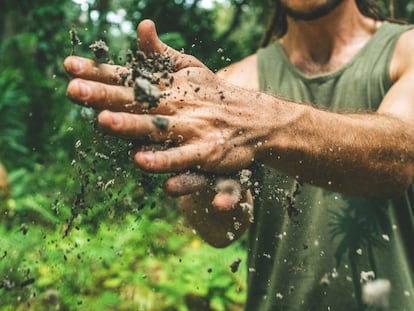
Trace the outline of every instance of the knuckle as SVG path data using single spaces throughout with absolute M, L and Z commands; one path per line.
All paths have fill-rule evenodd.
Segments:
M 99 86 L 98 87 L 98 94 L 99 94 L 96 99 L 98 101 L 103 102 L 105 103 L 110 102 L 109 93 L 106 87 L 101 85 Z
M 211 144 L 207 144 L 203 147 L 205 151 L 203 152 L 206 156 L 204 158 L 204 162 L 202 166 L 203 170 L 214 170 L 217 168 L 221 161 L 221 153 L 217 145 L 218 144 L 209 143 Z M 199 152 L 199 158 L 201 158 L 201 152 Z

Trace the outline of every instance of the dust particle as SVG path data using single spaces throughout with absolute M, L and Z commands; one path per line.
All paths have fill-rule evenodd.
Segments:
M 232 273 L 236 273 L 238 271 L 240 264 L 242 260 L 239 258 L 237 258 L 230 266 L 231 271 Z

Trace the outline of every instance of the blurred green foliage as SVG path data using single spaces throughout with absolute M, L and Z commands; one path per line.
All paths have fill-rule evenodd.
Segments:
M 72 53 L 89 57 L 93 56 L 88 47 L 95 40 L 104 39 L 110 48 L 110 58 L 116 63 L 123 63 L 128 49 L 136 49 L 135 26 L 143 17 L 155 20 L 161 39 L 173 47 L 194 54 L 214 70 L 243 57 L 255 50 L 260 39 L 262 6 L 250 6 L 239 1 L 225 1 L 210 8 L 201 7 L 200 1 L 67 0 L 5 1 L 0 4 L 0 144 L 0 160 L 8 169 L 12 195 L 1 210 L 0 227 L 0 310 L 242 310 L 245 292 L 246 256 L 242 241 L 224 250 L 216 250 L 202 242 L 184 223 L 175 206 L 175 202 L 164 195 L 161 188 L 164 176 L 146 174 L 135 167 L 130 158 L 131 143 L 105 135 L 96 128 L 93 112 L 72 104 L 66 97 L 65 90 L 68 79 L 62 65 L 64 58 Z M 230 265 L 240 257 L 243 262 L 236 273 L 231 272 Z M 72 46 L 70 33 L 75 29 L 80 45 Z
M 0 5 L 0 157 L 8 170 L 12 194 L 1 211 L 0 226 L 0 310 L 242 310 L 245 292 L 246 258 L 243 240 L 225 249 L 216 250 L 205 244 L 187 227 L 175 209 L 175 203 L 163 194 L 161 187 L 164 176 L 149 175 L 138 170 L 129 158 L 130 143 L 106 136 L 97 129 L 90 112 L 70 103 L 64 94 L 68 78 L 62 67 L 63 59 L 71 53 L 93 57 L 87 46 L 96 40 L 104 38 L 110 47 L 110 57 L 116 63 L 123 63 L 126 51 L 136 47 L 135 26 L 141 19 L 150 18 L 155 21 L 161 38 L 168 44 L 198 57 L 212 69 L 216 70 L 255 51 L 259 45 L 269 5 L 269 0 L 222 0 L 207 8 L 198 0 L 55 0 L 19 1 L 3 0 Z M 384 14 L 413 21 L 414 3 L 410 1 L 380 2 Z M 82 44 L 72 47 L 69 32 L 75 29 Z M 237 273 L 231 273 L 230 264 L 238 258 L 243 260 Z

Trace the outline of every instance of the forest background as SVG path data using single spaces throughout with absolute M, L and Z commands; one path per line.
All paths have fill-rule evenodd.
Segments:
M 99 39 L 105 40 L 110 48 L 109 57 L 114 63 L 125 64 L 126 51 L 136 49 L 135 27 L 141 19 L 150 18 L 155 21 L 162 40 L 173 47 L 196 56 L 213 70 L 219 69 L 252 53 L 259 47 L 269 7 L 268 0 L 55 0 L 19 1 L 3 0 L 0 5 L 0 160 L 8 172 L 8 185 L 0 191 L 0 310 L 195 310 L 242 310 L 246 287 L 246 268 L 245 237 L 226 249 L 215 249 L 202 242 L 193 231 L 186 227 L 172 200 L 163 194 L 161 188 L 163 177 L 144 173 L 131 163 L 129 156 L 130 143 L 106 136 L 96 129 L 93 112 L 70 103 L 65 94 L 68 77 L 62 66 L 63 59 L 71 54 L 93 57 L 88 45 Z M 414 22 L 414 1 L 384 1 L 379 2 L 383 15 Z M 75 30 L 80 42 L 73 42 Z

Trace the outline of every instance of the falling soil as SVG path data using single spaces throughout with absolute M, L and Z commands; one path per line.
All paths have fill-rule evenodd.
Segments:
M 302 186 L 302 183 L 296 180 L 295 179 L 294 188 L 291 194 L 287 194 L 286 197 L 286 203 L 284 204 L 287 211 L 289 217 L 291 218 L 299 215 L 301 211 L 296 206 L 296 196 L 300 194 Z
M 69 31 L 71 47 L 71 54 L 69 55 L 73 55 L 75 52 L 76 46 L 80 45 L 81 43 L 81 42 L 78 36 L 77 32 L 75 28 L 71 28 Z
M 135 169 L 130 161 L 130 150 L 135 148 L 135 142 L 111 137 L 100 131 L 96 119 L 96 112 L 88 108 L 82 108 L 81 117 L 91 124 L 94 132 L 91 138 L 85 137 L 78 140 L 75 144 L 75 149 L 77 156 L 72 163 L 79 186 L 78 191 L 74 193 L 70 205 L 72 210 L 63 230 L 63 236 L 67 236 L 72 229 L 78 229 L 80 224 L 84 222 L 95 223 L 94 218 L 101 213 L 95 210 L 96 202 L 102 202 L 109 217 L 118 214 L 130 214 L 137 213 L 145 207 L 153 208 L 157 205 L 151 200 L 162 196 L 162 177 L 149 174 Z M 163 95 L 158 85 L 170 85 L 173 81 L 172 73 L 175 65 L 169 57 L 157 53 L 148 58 L 143 52 L 139 51 L 128 51 L 125 66 L 129 71 L 119 75 L 119 83 L 134 89 L 134 101 L 131 105 L 131 111 L 139 111 L 144 113 L 158 106 Z M 98 40 L 88 46 L 96 59 L 105 62 L 110 62 L 108 58 L 109 46 L 102 40 Z M 145 200 L 140 196 L 135 197 L 134 192 L 123 187 L 131 180 L 138 181 L 138 185 L 146 195 Z M 168 131 L 168 119 L 160 116 L 154 116 L 151 121 L 159 131 Z M 138 146 L 141 150 L 148 149 L 164 150 L 170 146 L 170 142 L 155 146 L 149 141 L 144 142 L 140 141 L 143 146 Z M 73 54 L 76 46 L 81 44 L 76 32 L 73 28 L 70 35 Z M 27 231 L 22 228 L 22 234 Z
M 63 237 L 68 236 L 73 229 L 79 230 L 80 226 L 86 225 L 90 228 L 99 228 L 101 218 L 122 219 L 127 215 L 135 215 L 138 220 L 141 210 L 145 208 L 153 209 L 157 207 L 156 200 L 166 200 L 161 185 L 165 176 L 146 173 L 137 169 L 131 159 L 131 149 L 135 149 L 132 142 L 113 137 L 100 131 L 96 120 L 88 120 L 88 124 L 83 124 L 86 130 L 92 128 L 93 135 L 86 135 L 75 142 L 74 147 L 76 155 L 71 164 L 76 187 L 69 197 L 64 196 L 57 199 L 62 200 L 70 206 L 70 214 L 63 229 Z
M 109 48 L 103 40 L 99 40 L 97 41 L 96 41 L 88 47 L 92 50 L 92 51 L 97 59 L 100 60 L 105 58 L 108 56 Z
M 239 258 L 237 258 L 230 266 L 230 268 L 232 273 L 236 273 L 238 270 L 242 260 Z

